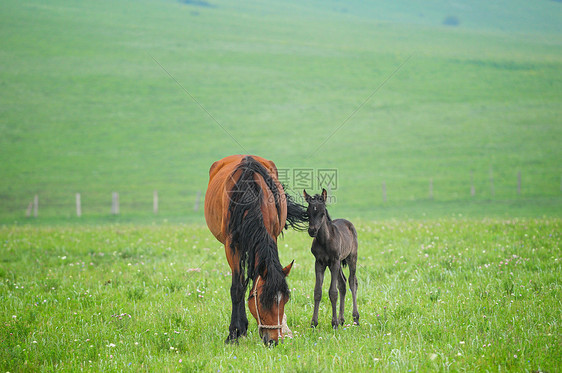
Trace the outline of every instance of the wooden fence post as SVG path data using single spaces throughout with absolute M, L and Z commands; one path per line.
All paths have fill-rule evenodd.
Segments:
M 474 177 L 474 171 L 471 170 L 471 196 L 474 197 L 475 195 Z
M 116 215 L 120 214 L 119 213 L 119 196 L 118 192 L 113 192 L 112 195 L 112 199 L 111 214 Z
M 34 218 L 37 218 L 38 216 L 38 211 L 39 207 L 38 206 L 39 202 L 39 198 L 37 193 L 34 197 L 33 204 L 33 212 Z
M 153 195 L 153 212 L 154 214 L 158 214 L 158 191 L 156 190 L 154 190 Z
M 520 195 L 521 193 L 521 171 L 518 171 L 517 180 L 518 180 L 517 189 L 517 194 Z
M 30 202 L 26 210 L 26 218 L 32 217 L 31 216 L 31 215 L 33 207 L 33 202 L 34 201 Z
M 198 190 L 196 197 L 195 203 L 194 206 L 194 211 L 198 212 L 201 196 L 201 190 Z
M 82 214 L 81 203 L 81 197 L 80 193 L 76 193 L 76 211 L 77 217 L 79 217 L 80 218 Z
M 383 202 L 386 203 L 387 201 L 387 197 L 386 184 L 384 180 L 382 183 L 382 192 Z

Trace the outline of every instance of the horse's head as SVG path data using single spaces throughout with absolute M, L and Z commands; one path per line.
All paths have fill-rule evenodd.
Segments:
M 309 220 L 309 225 L 308 232 L 311 237 L 316 237 L 317 234 L 321 226 L 328 220 L 330 220 L 326 207 L 327 193 L 324 188 L 321 195 L 318 194 L 313 197 L 307 194 L 306 190 L 303 190 L 303 194 L 305 199 L 308 204 L 307 212 Z
M 283 329 L 288 329 L 286 322 L 284 310 L 285 306 L 289 299 L 289 293 L 285 278 L 289 274 L 294 261 L 282 270 L 282 273 L 284 285 L 274 278 L 274 275 L 268 276 L 267 270 L 263 277 L 260 274 L 255 280 L 248 299 L 248 307 L 251 313 L 258 323 L 258 328 L 260 336 L 266 346 L 277 345 L 280 338 L 283 339 Z

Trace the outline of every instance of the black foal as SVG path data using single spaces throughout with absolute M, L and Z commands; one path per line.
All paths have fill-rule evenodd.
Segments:
M 353 319 L 355 323 L 359 323 L 356 294 L 358 285 L 356 275 L 357 253 L 358 246 L 357 233 L 352 223 L 344 219 L 331 220 L 326 207 L 327 191 L 323 189 L 322 194 L 310 197 L 304 189 L 303 193 L 308 205 L 309 228 L 308 233 L 313 239 L 311 250 L 316 259 L 315 266 L 316 279 L 314 293 L 314 311 L 311 324 L 315 328 L 318 324 L 318 317 L 319 305 L 322 295 L 322 287 L 325 269 L 329 267 L 331 274 L 331 281 L 329 291 L 329 296 L 332 306 L 332 328 L 337 329 L 338 325 L 344 325 L 344 309 L 347 280 L 342 270 L 342 266 L 348 265 L 350 270 L 349 277 L 349 284 L 353 299 Z M 339 320 L 336 312 L 338 289 L 340 296 Z

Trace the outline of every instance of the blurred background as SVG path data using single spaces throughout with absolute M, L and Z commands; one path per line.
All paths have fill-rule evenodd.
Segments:
M 531 217 L 562 216 L 562 2 L 549 0 L 455 1 L 282 1 L 164 0 L 29 1 L 1 0 L 0 9 L 0 223 L 139 222 L 204 222 L 202 207 L 210 164 L 229 154 L 255 154 L 273 160 L 283 172 L 284 182 L 292 195 L 330 189 L 333 217 L 372 219 L 466 216 L 471 217 Z M 120 211 L 111 206 L 117 192 Z

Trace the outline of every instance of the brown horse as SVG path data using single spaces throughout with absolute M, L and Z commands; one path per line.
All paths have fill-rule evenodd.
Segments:
M 289 299 L 290 292 L 286 280 L 293 263 L 283 268 L 280 263 L 277 248 L 277 238 L 287 224 L 298 229 L 303 229 L 307 219 L 305 208 L 296 203 L 287 195 L 278 179 L 277 168 L 273 162 L 257 156 L 234 155 L 219 160 L 212 165 L 209 172 L 210 177 L 205 199 L 205 218 L 209 228 L 218 241 L 224 244 L 228 262 L 232 271 L 232 283 L 230 291 L 232 304 L 232 311 L 229 332 L 226 342 L 237 342 L 238 338 L 247 334 L 248 323 L 244 302 L 244 298 L 249 280 L 252 279 L 253 284 L 247 306 L 257 322 L 260 335 L 266 345 L 277 344 L 279 339 L 283 339 L 283 328 L 286 327 L 284 308 Z

